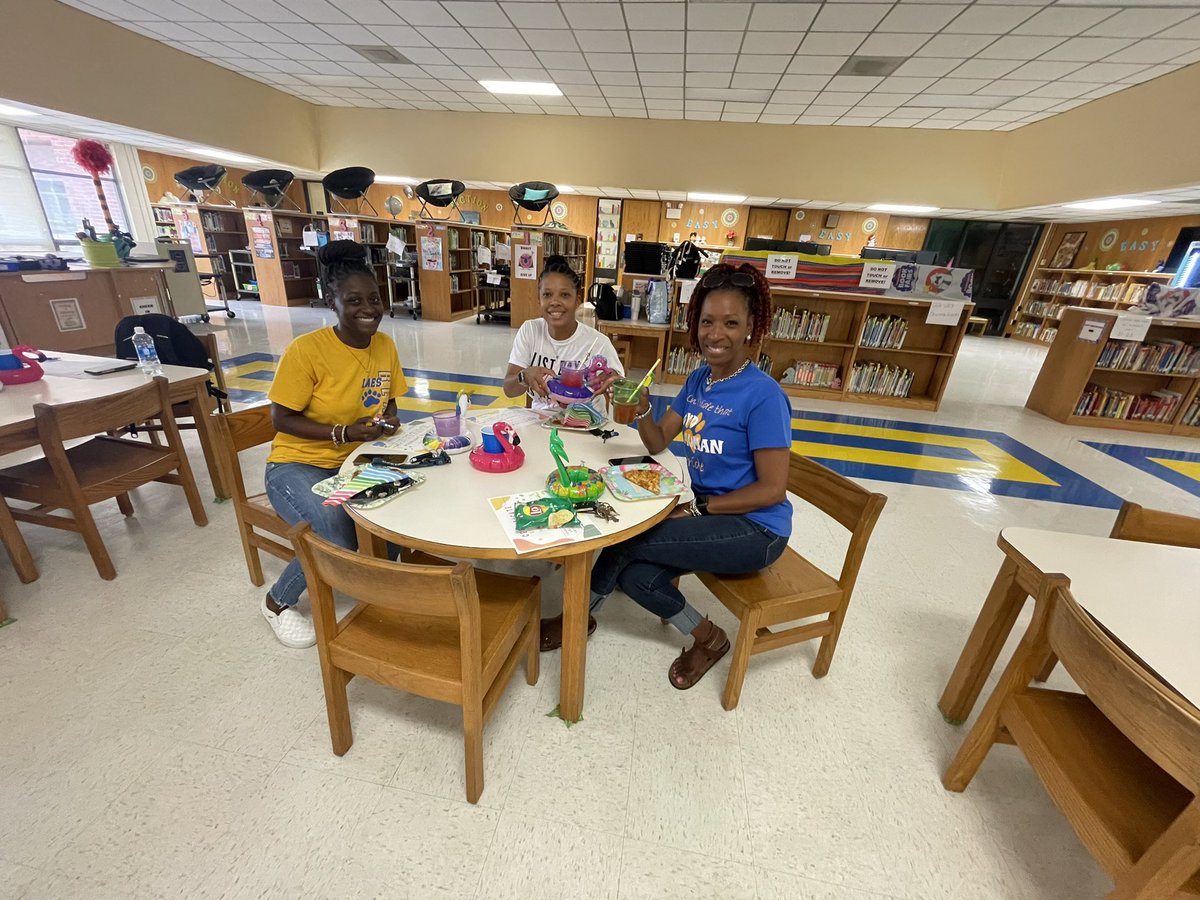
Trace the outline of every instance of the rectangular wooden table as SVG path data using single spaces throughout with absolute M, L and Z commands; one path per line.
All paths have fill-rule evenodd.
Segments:
M 99 376 L 86 375 L 81 371 L 88 365 L 117 362 L 110 358 L 96 357 L 46 350 L 47 361 L 41 364 L 45 372 L 43 379 L 26 384 L 7 386 L 0 393 L 0 455 L 38 446 L 39 440 L 33 413 L 34 403 L 59 404 L 108 396 L 146 384 L 146 376 L 136 369 Z M 187 403 L 193 419 L 217 500 L 229 497 L 215 450 L 214 438 L 209 419 L 213 403 L 206 386 L 211 373 L 204 369 L 169 365 L 163 365 L 164 376 L 168 379 L 172 403 Z
M 1200 707 L 1200 654 L 1195 650 L 1200 629 L 1200 550 L 1020 527 L 1003 529 L 997 541 L 1006 556 L 938 705 L 947 720 L 957 723 L 967 719 L 1028 596 L 1035 596 L 1043 576 L 1060 573 L 1070 578 L 1072 595 L 1091 616 L 1178 693 L 1192 703 Z
M 665 353 L 669 326 L 665 324 L 653 324 L 638 320 L 620 319 L 622 320 L 602 320 L 598 322 L 598 330 L 611 338 L 624 339 L 629 342 L 630 347 L 627 359 L 622 361 L 626 369 L 652 367 L 654 359 L 662 359 Z M 653 357 L 648 357 L 644 351 L 640 353 L 636 351 L 634 342 L 639 340 L 646 342 L 654 341 Z

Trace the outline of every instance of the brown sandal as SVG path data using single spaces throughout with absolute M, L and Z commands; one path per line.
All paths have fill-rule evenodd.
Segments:
M 687 690 L 694 686 L 730 649 L 730 641 L 724 631 L 713 624 L 713 632 L 705 642 L 696 639 L 691 649 L 684 649 L 671 665 L 668 672 L 668 679 L 672 686 L 678 690 Z
M 540 623 L 540 652 L 546 652 L 561 648 L 562 642 L 562 615 L 551 618 L 542 619 Z M 589 614 L 588 621 L 588 637 L 597 629 L 597 620 Z

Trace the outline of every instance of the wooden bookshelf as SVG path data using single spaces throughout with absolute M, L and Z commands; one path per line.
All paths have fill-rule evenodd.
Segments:
M 1017 340 L 1042 344 L 1052 343 L 1057 332 L 1061 314 L 1069 306 L 1102 309 L 1127 309 L 1140 300 L 1149 284 L 1166 284 L 1172 278 L 1172 273 L 1162 273 L 1043 267 L 1033 268 L 1006 325 L 1005 335 Z
M 966 303 L 956 326 L 926 324 L 929 302 L 851 293 L 776 289 L 772 293 L 777 316 L 772 331 L 754 353 L 757 362 L 761 353 L 770 358 L 769 372 L 779 382 L 787 370 L 802 364 L 822 365 L 828 375 L 837 375 L 831 384 L 781 382 L 786 393 L 793 396 L 930 410 L 939 408 L 974 305 Z M 665 382 L 680 385 L 694 368 L 687 368 L 685 355 L 690 353 L 684 305 L 679 302 L 679 282 L 672 284 L 670 326 L 663 365 Z M 851 390 L 851 377 L 857 366 L 882 368 L 889 366 L 909 371 L 910 385 L 905 396 L 872 393 L 859 389 Z M 804 312 L 824 320 L 815 337 L 796 337 L 783 318 L 788 314 L 798 319 Z M 874 333 L 871 326 L 882 328 L 885 321 L 895 325 L 892 346 L 863 346 Z
M 538 283 L 536 279 L 523 279 L 516 277 L 518 272 L 517 247 L 521 245 L 532 245 L 534 252 L 534 272 L 540 274 L 547 256 L 562 255 L 584 281 L 586 291 L 586 276 L 590 259 L 590 237 L 552 228 L 518 228 L 512 229 L 510 240 L 513 254 L 511 288 L 511 326 L 518 327 L 526 321 L 540 316 L 538 296 Z
M 1108 357 L 1114 352 L 1135 350 L 1174 341 L 1200 354 L 1200 320 L 1154 318 L 1143 342 L 1111 342 L 1109 338 L 1120 311 L 1071 306 L 1060 319 L 1060 336 L 1051 346 L 1025 406 L 1063 424 L 1200 437 L 1200 365 L 1173 366 L 1164 371 L 1143 363 L 1137 369 L 1125 364 L 1112 365 Z M 1158 402 L 1158 419 L 1129 417 L 1136 414 L 1139 398 L 1151 398 L 1141 404 Z M 1088 322 L 1100 325 L 1097 339 L 1088 341 L 1082 333 Z M 1080 414 L 1085 395 L 1096 398 L 1088 414 Z M 1161 404 L 1169 395 L 1180 396 L 1172 408 L 1163 411 Z
M 221 205 L 182 203 L 152 206 L 157 228 L 162 233 L 168 226 L 163 217 L 169 212 L 171 218 L 170 227 L 172 239 L 188 244 L 197 258 L 196 262 L 198 271 L 215 273 L 219 276 L 227 296 L 231 299 L 239 297 L 240 285 L 231 265 L 230 250 L 245 250 L 248 246 L 247 229 L 240 208 Z M 220 302 L 220 296 L 215 284 L 210 283 L 202 289 L 207 300 Z
M 178 231 L 174 219 L 172 204 L 150 204 L 156 230 L 156 237 L 167 237 L 178 241 Z
M 473 251 L 470 257 L 475 270 L 475 315 L 477 324 L 487 321 L 511 322 L 510 276 L 503 276 L 499 285 L 487 283 L 488 271 L 496 269 L 500 245 L 509 246 L 511 233 L 508 229 L 479 226 L 471 226 L 470 230 Z M 478 263 L 478 251 L 479 247 L 487 247 L 492 255 L 492 263 L 489 267 Z

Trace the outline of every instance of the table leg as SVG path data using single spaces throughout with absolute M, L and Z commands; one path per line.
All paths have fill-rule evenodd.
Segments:
M 1028 595 L 1017 579 L 1018 565 L 1006 556 L 938 704 L 944 717 L 953 724 L 961 724 L 969 715 L 987 679 Z
M 205 382 L 195 387 L 195 392 L 188 401 L 195 424 L 197 433 L 213 487 L 215 498 L 219 503 L 227 499 L 232 495 L 225 482 L 224 474 L 215 450 L 215 437 L 211 429 L 210 418 L 211 408 Z
M 561 673 L 559 713 L 564 722 L 573 723 L 581 720 L 585 687 L 585 674 L 588 616 L 591 552 L 569 555 L 564 559 L 563 616 L 563 642 L 561 652 Z
M 356 521 L 355 526 L 358 543 L 358 550 L 360 554 L 380 559 L 387 559 L 387 541 L 372 532 Z

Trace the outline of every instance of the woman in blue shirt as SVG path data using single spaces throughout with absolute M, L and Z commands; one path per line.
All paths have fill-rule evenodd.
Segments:
M 692 345 L 706 360 L 688 379 L 661 419 L 655 422 L 646 393 L 635 422 L 646 449 L 658 454 L 679 435 L 686 446 L 694 501 L 675 510 L 668 519 L 643 534 L 601 551 L 591 575 L 592 612 L 618 586 L 639 604 L 694 638 L 694 644 L 670 664 L 669 683 L 681 691 L 692 687 L 731 647 L 726 633 L 693 608 L 672 581 L 695 570 L 731 575 L 752 572 L 769 566 L 782 554 L 791 531 L 791 507 L 786 491 L 791 435 L 791 408 L 781 386 L 754 365 L 749 355 L 769 329 L 772 313 L 770 289 L 763 275 L 749 263 L 736 268 L 723 263 L 710 269 L 698 285 L 688 307 L 688 329 Z M 542 622 L 542 650 L 561 646 L 561 617 Z M 589 617 L 589 634 L 596 622 Z

